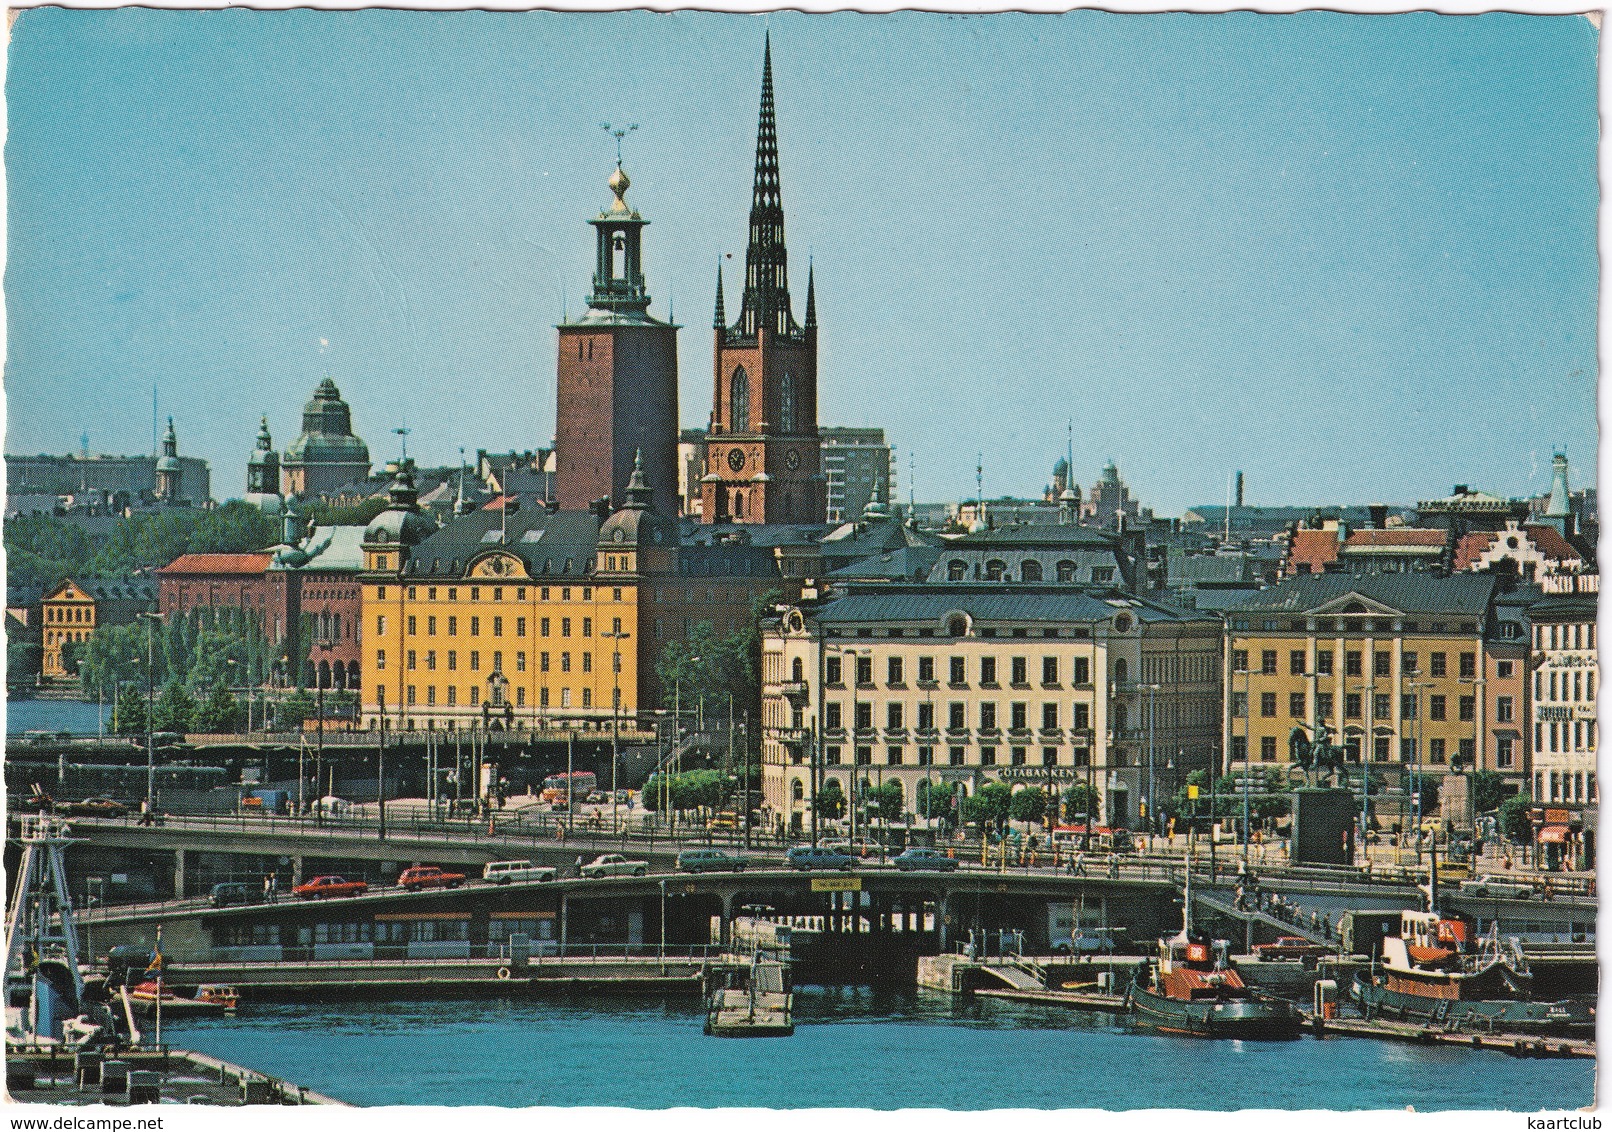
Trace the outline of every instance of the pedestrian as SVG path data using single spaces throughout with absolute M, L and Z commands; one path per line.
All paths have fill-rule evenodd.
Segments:
M 142 799 L 140 806 L 140 815 L 139 824 L 142 826 L 151 826 L 153 823 L 153 819 L 151 803 L 149 799 Z
M 266 873 L 263 878 L 262 885 L 262 891 L 265 902 L 272 902 L 273 886 L 273 877 L 272 873 Z
M 584 864 L 584 857 L 580 854 L 576 857 L 575 864 L 576 876 L 582 876 L 581 871 Z
M 1077 852 L 1073 860 L 1072 871 L 1079 876 L 1086 876 L 1085 859 L 1085 854 L 1082 852 Z

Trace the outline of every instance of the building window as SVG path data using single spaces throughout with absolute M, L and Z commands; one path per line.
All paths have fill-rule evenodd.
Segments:
M 1091 683 L 1089 658 L 1083 657 L 1076 657 L 1072 663 L 1072 683 L 1077 686 L 1085 686 Z
M 1011 729 L 1015 731 L 1022 731 L 1027 729 L 1027 704 L 1020 702 L 1010 704 L 1010 719 Z
M 825 662 L 825 683 L 831 686 L 841 686 L 843 682 L 842 657 L 836 656 L 829 656 Z
M 981 766 L 992 766 L 996 765 L 996 748 L 991 746 L 981 747 Z
M 1306 674 L 1306 654 L 1304 650 L 1290 650 L 1290 674 L 1301 676 Z
M 1262 651 L 1262 658 L 1261 675 L 1276 675 L 1278 671 L 1277 664 L 1277 650 L 1271 649 Z
M 591 673 L 593 670 L 592 660 L 593 662 L 593 654 L 585 651 L 582 655 L 582 671 L 585 673 Z
M 1446 739 L 1438 737 L 1429 739 L 1429 762 L 1433 764 L 1442 764 L 1446 762 Z
M 527 653 L 523 650 L 516 653 L 516 672 L 526 672 L 526 661 Z
M 996 705 L 992 703 L 981 703 L 980 708 L 980 727 L 982 731 L 995 731 L 997 722 L 996 713 Z
M 446 690 L 446 702 L 448 706 L 456 706 L 456 686 L 450 684 Z M 452 726 L 450 721 L 450 727 Z
M 385 670 L 386 666 L 386 655 L 385 650 L 377 650 L 376 655 L 376 662 L 375 666 L 377 670 Z
M 1289 693 L 1289 713 L 1291 718 L 1302 719 L 1307 715 L 1307 694 L 1303 691 Z
M 549 637 L 551 634 L 551 619 L 547 617 L 540 618 L 540 635 L 543 637 Z
M 980 664 L 980 685 L 986 687 L 996 687 L 996 660 L 992 657 L 982 657 Z
M 436 703 L 436 685 L 427 686 L 426 693 L 426 702 L 428 706 L 434 706 Z
M 416 635 L 417 621 L 415 615 L 408 615 L 407 620 L 406 627 L 408 635 Z
M 1444 721 L 1447 717 L 1447 697 L 1443 695 L 1434 695 L 1429 697 L 1429 718 L 1434 721 Z
M 1507 723 L 1514 722 L 1514 701 L 1512 696 L 1502 696 L 1496 700 L 1496 722 Z
M 571 670 L 571 654 L 567 651 L 560 653 L 560 671 L 568 674 Z
M 436 671 L 436 650 L 428 650 L 426 658 L 426 667 L 428 671 Z
M 741 366 L 735 369 L 730 380 L 730 418 L 732 431 L 741 434 L 749 432 L 750 423 L 750 388 L 746 370 Z
M 592 689 L 586 687 L 582 689 L 582 707 L 587 708 L 592 707 Z
M 955 687 L 966 686 L 966 663 L 963 657 L 954 656 L 949 659 L 949 683 Z
M 1475 755 L 1476 745 L 1474 740 L 1470 738 L 1463 738 L 1458 741 L 1458 757 L 1462 764 L 1472 768 L 1475 764 Z
M 1262 717 L 1273 718 L 1277 716 L 1277 694 L 1273 692 L 1265 692 L 1260 695 Z
M 1262 736 L 1260 740 L 1260 757 L 1262 762 L 1276 762 L 1276 738 L 1272 736 Z
M 903 685 L 904 681 L 903 661 L 902 657 L 888 657 L 887 664 L 887 683 L 893 686 Z
M 1231 652 L 1231 665 L 1234 672 L 1246 672 L 1248 669 L 1248 651 L 1245 649 L 1233 649 Z
M 561 709 L 571 708 L 571 688 L 561 688 Z
M 1043 703 L 1042 729 L 1049 731 L 1055 730 L 1059 727 L 1058 718 L 1058 705 L 1054 703 Z
M 855 749 L 855 765 L 866 766 L 872 765 L 872 750 L 870 746 L 857 746 Z
M 1390 750 L 1390 738 L 1386 736 L 1374 736 L 1373 741 L 1373 760 L 1379 762 L 1389 762 Z
M 1443 678 L 1447 676 L 1447 653 L 1440 651 L 1430 652 L 1430 675 L 1435 678 Z
M 948 727 L 954 731 L 961 731 L 966 729 L 966 704 L 954 702 L 948 706 Z
M 524 617 L 518 617 L 516 620 L 516 633 L 517 637 L 525 637 L 527 634 L 527 619 Z
M 1476 675 L 1476 654 L 1472 652 L 1461 652 L 1459 663 L 1459 676 L 1464 679 L 1474 679 Z
M 1232 761 L 1247 762 L 1247 736 L 1233 736 L 1231 740 L 1230 757 Z
M 935 682 L 934 657 L 924 656 L 918 659 L 918 680 L 920 684 L 931 684 Z
M 1334 694 L 1329 692 L 1318 692 L 1316 696 L 1316 712 L 1318 719 L 1324 721 L 1332 718 L 1334 714 Z
M 1419 661 L 1417 652 L 1404 652 L 1402 655 L 1402 671 L 1408 675 L 1413 675 L 1417 673 Z
M 550 707 L 550 689 L 546 686 L 539 688 L 539 707 L 545 709 Z
M 437 632 L 437 619 L 434 615 L 427 617 L 427 635 L 435 636 Z
M 376 631 L 378 636 L 383 636 L 386 632 L 386 617 L 383 615 L 379 615 L 376 620 Z
M 860 687 L 871 687 L 873 683 L 873 666 L 871 657 L 857 656 L 855 660 L 856 682 Z
M 1476 696 L 1460 696 L 1458 704 L 1459 721 L 1468 722 L 1475 721 L 1476 711 Z
M 825 729 L 832 732 L 841 730 L 843 724 L 842 705 L 838 703 L 830 703 L 825 706 Z
M 561 619 L 561 636 L 568 639 L 571 635 L 571 620 L 568 616 Z
M 1345 675 L 1349 677 L 1358 677 L 1362 675 L 1362 667 L 1363 653 L 1358 650 L 1345 650 Z
M 1401 718 L 1405 720 L 1415 720 L 1418 716 L 1418 703 L 1419 697 L 1413 693 L 1401 694 Z
M 1400 739 L 1400 762 L 1405 763 L 1415 762 L 1417 753 L 1415 736 L 1405 736 Z
M 479 616 L 472 616 L 470 619 L 470 636 L 480 636 L 480 620 Z
M 1334 653 L 1329 650 L 1318 650 L 1317 655 L 1317 673 L 1326 677 L 1334 674 Z
M 469 666 L 471 671 L 480 671 L 480 655 L 478 650 L 472 650 L 469 655 L 470 662 Z M 473 698 L 472 703 L 476 702 Z
M 1378 720 L 1386 720 L 1391 718 L 1392 711 L 1391 696 L 1385 693 L 1378 693 L 1373 695 L 1373 719 Z
M 406 657 L 406 669 L 412 671 L 417 669 L 417 655 L 415 650 L 408 650 Z
M 1379 650 L 1374 653 L 1374 675 L 1381 677 L 1390 676 L 1392 671 L 1392 653 L 1385 650 Z
M 492 671 L 501 673 L 503 670 L 503 653 L 500 651 L 495 651 L 492 655 Z
M 1509 737 L 1502 737 L 1497 739 L 1496 746 L 1496 763 L 1499 768 L 1508 769 L 1513 766 L 1514 758 L 1514 740 Z M 1470 740 L 1462 740 L 1464 745 Z
M 900 702 L 887 703 L 887 729 L 893 731 L 904 729 L 904 719 L 903 706 Z

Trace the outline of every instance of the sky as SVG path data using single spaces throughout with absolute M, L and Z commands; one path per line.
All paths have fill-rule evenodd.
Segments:
M 127 451 L 150 451 L 152 386 L 186 453 L 210 460 L 216 498 L 240 495 L 260 413 L 282 449 L 299 431 L 301 406 L 325 374 L 337 381 L 377 465 L 398 453 L 398 426 L 422 464 L 457 463 L 459 451 L 547 446 L 554 432 L 555 323 L 582 312 L 615 144 L 599 126 L 638 124 L 623 144 L 631 204 L 643 213 L 650 313 L 680 321 L 680 419 L 703 426 L 710 411 L 713 300 L 718 262 L 726 264 L 730 314 L 741 280 L 765 29 L 772 37 L 782 183 L 797 318 L 803 317 L 806 262 L 816 263 L 821 424 L 882 426 L 898 451 L 900 496 L 927 501 L 972 497 L 980 454 L 986 495 L 1039 493 L 1072 437 L 1076 478 L 1089 486 L 1107 459 L 1159 515 L 1223 501 L 1230 472 L 1244 470 L 1249 504 L 1414 503 L 1467 483 L 1507 495 L 1548 490 L 1552 450 L 1566 449 L 1578 487 L 1595 476 L 1597 31 L 1578 16 L 1485 15 L 898 15 L 66 10 L 25 10 L 12 28 L 7 77 L 7 452 Z

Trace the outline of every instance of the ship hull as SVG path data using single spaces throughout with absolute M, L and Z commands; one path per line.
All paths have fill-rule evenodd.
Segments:
M 1594 1035 L 1594 1004 L 1588 999 L 1570 998 L 1552 1002 L 1500 999 L 1455 999 L 1424 996 L 1384 987 L 1363 973 L 1357 973 L 1352 988 L 1353 996 L 1368 1019 L 1379 1016 L 1413 1022 L 1501 1032 L 1571 1036 Z
M 1260 999 L 1204 1000 L 1188 1002 L 1163 996 L 1133 983 L 1130 993 L 1131 1008 L 1138 1022 L 1164 1032 L 1205 1037 L 1265 1040 L 1284 1040 L 1299 1036 L 1302 1018 L 1290 1004 Z

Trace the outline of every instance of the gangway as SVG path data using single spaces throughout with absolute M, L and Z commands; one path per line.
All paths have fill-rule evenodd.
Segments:
M 1279 919 L 1263 912 L 1235 908 L 1236 904 L 1196 891 L 1193 895 L 1195 903 L 1216 912 L 1249 924 L 1263 924 L 1278 930 L 1281 935 L 1300 937 L 1311 943 L 1331 946 L 1335 941 L 1322 933 L 1298 924 Z

